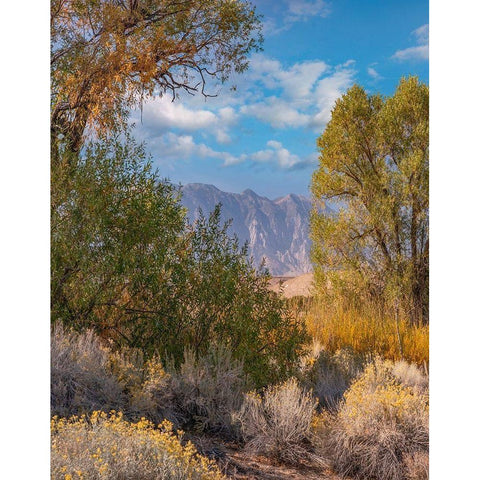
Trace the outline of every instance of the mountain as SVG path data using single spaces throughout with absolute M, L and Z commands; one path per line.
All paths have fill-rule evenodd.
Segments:
M 310 243 L 309 234 L 309 221 L 311 202 L 307 197 L 292 194 L 273 200 L 258 195 L 249 188 L 240 194 L 224 192 L 212 185 L 194 183 L 182 186 L 182 203 L 188 210 L 188 214 L 191 221 L 197 219 L 199 207 L 206 214 L 211 212 L 218 203 L 222 203 L 222 221 L 233 220 L 230 231 L 236 233 L 241 243 L 248 241 L 251 254 L 257 267 L 265 257 L 267 267 L 273 276 L 295 276 L 312 271 L 312 267 L 309 257 Z

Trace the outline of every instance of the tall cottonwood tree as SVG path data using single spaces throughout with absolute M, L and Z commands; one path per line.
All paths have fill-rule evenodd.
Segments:
M 312 259 L 314 263 L 317 287 L 325 298 L 340 297 L 358 305 L 373 300 L 386 307 L 401 308 L 414 322 L 428 321 L 428 260 L 429 242 L 428 219 L 429 115 L 429 88 L 415 77 L 401 79 L 393 96 L 386 98 L 376 95 L 369 95 L 359 86 L 354 86 L 336 102 L 330 121 L 318 142 L 320 153 L 318 170 L 313 175 L 311 189 L 316 200 L 334 205 L 334 213 L 322 213 L 314 209 L 312 216 Z
M 76 152 L 81 146 L 85 130 L 89 126 L 104 131 L 125 125 L 128 110 L 153 95 L 162 95 L 170 90 L 174 98 L 179 91 L 194 93 L 198 91 L 206 94 L 205 87 L 208 77 L 224 81 L 232 71 L 241 72 L 248 66 L 247 55 L 252 49 L 258 49 L 261 43 L 260 22 L 252 5 L 245 0 L 51 0 L 51 129 L 53 144 L 60 135 L 66 139 L 71 149 Z

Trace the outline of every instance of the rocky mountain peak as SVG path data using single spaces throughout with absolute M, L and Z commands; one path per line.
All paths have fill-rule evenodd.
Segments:
M 300 195 L 290 194 L 273 200 L 260 196 L 252 190 L 248 189 L 239 194 L 224 192 L 212 185 L 196 184 L 186 184 L 182 189 L 182 203 L 188 210 L 188 214 L 191 221 L 197 218 L 199 208 L 206 214 L 212 211 L 217 203 L 222 203 L 222 221 L 232 220 L 231 232 L 237 234 L 241 243 L 248 241 L 250 253 L 258 267 L 264 257 L 267 267 L 272 275 L 279 276 L 298 275 L 312 271 L 309 255 L 310 251 L 309 224 L 311 202 L 308 198 Z

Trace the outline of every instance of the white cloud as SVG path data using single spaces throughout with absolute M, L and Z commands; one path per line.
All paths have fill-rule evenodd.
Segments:
M 292 25 L 298 22 L 307 21 L 315 16 L 326 17 L 331 13 L 331 3 L 324 0 L 256 0 L 256 4 L 266 12 L 268 12 L 263 20 L 263 33 L 267 36 L 273 36 L 290 29 Z
M 298 127 L 307 125 L 309 122 L 309 116 L 300 112 L 286 101 L 277 97 L 273 96 L 268 98 L 263 102 L 259 102 L 254 104 L 241 107 L 241 113 L 252 116 L 264 122 L 269 124 L 275 128 Z
M 312 155 L 310 155 L 306 158 L 302 160 L 298 155 L 292 153 L 282 145 L 282 143 L 275 140 L 271 140 L 266 143 L 268 148 L 253 153 L 248 156 L 248 159 L 258 163 L 267 163 L 275 165 L 282 169 L 288 169 L 290 170 L 300 168 L 307 165 L 312 164 Z M 316 154 L 312 154 L 316 157 Z
M 416 37 L 417 41 L 417 43 L 421 45 L 425 45 L 428 44 L 429 40 L 429 24 L 425 24 L 412 32 L 415 37 Z
M 296 128 L 304 126 L 310 126 L 316 131 L 327 123 L 330 118 L 330 112 L 337 98 L 343 94 L 352 84 L 356 72 L 353 67 L 355 62 L 350 60 L 334 68 L 319 60 L 301 62 L 286 68 L 277 60 L 269 58 L 262 54 L 257 54 L 252 57 L 251 68 L 249 74 L 251 81 L 272 90 L 278 90 L 277 94 L 264 98 L 260 98 L 240 108 L 240 112 L 245 115 L 250 115 L 276 128 Z
M 215 114 L 208 110 L 193 110 L 188 108 L 179 101 L 172 102 L 170 98 L 165 97 L 149 101 L 144 107 L 143 112 L 144 117 L 155 130 L 167 130 L 173 128 L 178 128 L 184 131 L 194 131 L 212 127 L 218 120 Z
M 397 51 L 392 57 L 400 61 L 415 60 L 428 60 L 429 56 L 429 45 L 422 45 L 420 46 L 412 47 Z
M 396 51 L 392 58 L 401 61 L 416 60 L 423 61 L 428 60 L 429 56 L 429 26 L 430 25 L 426 24 L 411 32 L 415 39 L 417 46 L 411 47 L 404 49 Z
M 225 165 L 231 165 L 243 161 L 245 156 L 236 157 L 228 152 L 217 151 L 208 146 L 203 143 L 196 143 L 192 135 L 179 135 L 169 132 L 149 140 L 149 147 L 154 153 L 158 160 L 161 162 L 166 160 L 171 161 L 184 160 L 192 158 L 208 159 L 207 158 L 222 160 Z
M 288 8 L 289 16 L 287 16 L 287 20 L 294 21 L 302 20 L 306 20 L 310 17 L 320 15 L 318 16 L 326 17 L 330 12 L 330 6 L 326 1 L 322 0 L 286 0 Z
M 337 99 L 343 95 L 353 84 L 356 71 L 351 68 L 352 64 L 350 61 L 342 65 L 331 75 L 320 80 L 315 90 L 314 94 L 316 101 L 317 113 L 312 118 L 310 124 L 318 131 L 327 124 L 331 117 L 331 112 Z
M 167 165 L 170 163 L 185 160 L 212 159 L 221 161 L 224 168 L 242 163 L 249 162 L 264 164 L 268 164 L 281 169 L 288 170 L 299 169 L 314 163 L 317 158 L 317 154 L 311 154 L 304 158 L 292 153 L 282 145 L 282 143 L 275 140 L 267 141 L 266 148 L 249 154 L 246 153 L 236 156 L 228 152 L 215 150 L 203 143 L 197 143 L 192 135 L 178 135 L 171 132 L 149 139 L 149 148 L 152 152 L 156 161 Z
M 372 67 L 368 67 L 367 70 L 368 75 L 372 77 L 375 81 L 376 80 L 380 78 L 381 78 L 378 72 Z

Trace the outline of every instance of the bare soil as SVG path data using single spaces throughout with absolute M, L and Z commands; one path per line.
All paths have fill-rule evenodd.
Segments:
M 313 273 L 309 273 L 294 277 L 273 277 L 270 281 L 270 290 L 280 293 L 286 298 L 291 298 L 297 296 L 301 296 L 308 297 L 312 295 L 313 287 Z
M 226 442 L 219 438 L 213 436 L 195 435 L 189 435 L 190 438 L 200 453 L 216 461 L 224 474 L 229 478 L 233 480 L 338 480 L 341 478 L 325 468 L 310 464 L 306 461 L 302 465 L 296 466 L 290 466 L 277 463 L 272 459 L 259 455 L 255 455 L 250 453 L 234 442 Z

